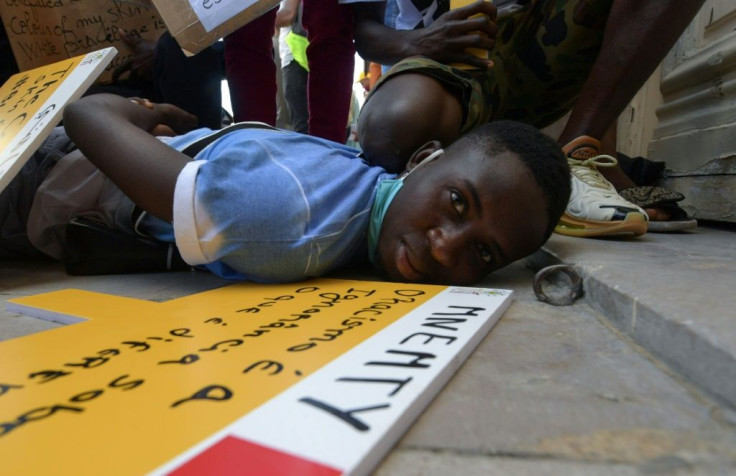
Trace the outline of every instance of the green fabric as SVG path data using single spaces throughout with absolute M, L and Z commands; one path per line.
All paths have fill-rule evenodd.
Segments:
M 571 109 L 589 74 L 600 48 L 607 19 L 613 0 L 531 0 L 524 9 L 500 20 L 495 46 L 489 57 L 495 65 L 487 70 L 472 69 L 462 70 L 422 57 L 409 57 L 397 63 L 381 77 L 372 90 L 371 95 L 392 77 L 400 74 L 417 73 L 433 77 L 461 102 L 465 114 L 461 132 L 464 133 L 482 124 L 501 119 L 511 119 L 541 127 L 551 124 Z
M 309 71 L 306 50 L 309 44 L 307 38 L 290 31 L 286 37 L 286 42 L 290 49 L 294 58 L 294 60 L 306 70 Z
M 369 224 L 368 241 L 369 259 L 373 265 L 378 266 L 377 255 L 378 240 L 383 219 L 393 199 L 403 185 L 403 177 L 398 179 L 384 180 L 378 184 L 376 197 L 371 210 L 371 216 Z

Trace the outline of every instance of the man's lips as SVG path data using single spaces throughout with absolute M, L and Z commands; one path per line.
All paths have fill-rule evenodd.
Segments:
M 424 277 L 424 273 L 417 269 L 412 263 L 410 259 L 410 253 L 405 243 L 402 241 L 397 248 L 396 253 L 396 269 L 407 282 L 416 282 L 421 281 Z

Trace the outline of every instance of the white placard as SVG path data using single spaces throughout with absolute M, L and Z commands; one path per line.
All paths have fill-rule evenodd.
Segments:
M 257 2 L 257 0 L 189 0 L 193 10 L 207 32 L 211 31 L 215 28 Z

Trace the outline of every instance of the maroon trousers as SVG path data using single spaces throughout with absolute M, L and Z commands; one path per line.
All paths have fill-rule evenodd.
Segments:
M 336 0 L 304 0 L 302 22 L 310 43 L 307 52 L 309 67 L 308 91 L 309 125 L 309 134 L 344 143 L 346 139 L 346 129 L 351 99 L 354 70 L 353 18 L 351 5 L 339 5 Z M 236 121 L 259 121 L 274 125 L 276 120 L 276 72 L 272 42 L 276 13 L 275 8 L 225 38 L 225 52 L 226 72 Z

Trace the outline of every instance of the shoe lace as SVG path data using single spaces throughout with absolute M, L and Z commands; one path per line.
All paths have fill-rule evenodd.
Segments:
M 597 168 L 602 167 L 607 168 L 616 166 L 618 162 L 616 158 L 603 154 L 583 160 L 572 158 L 567 159 L 570 166 L 575 167 L 576 173 L 580 179 L 593 186 L 606 189 L 610 187 L 610 183 L 598 172 Z

